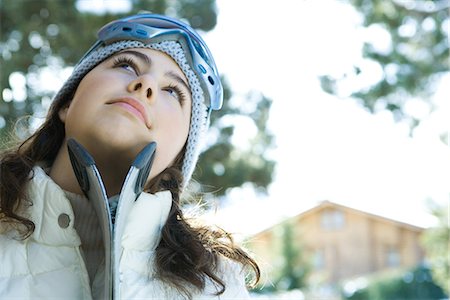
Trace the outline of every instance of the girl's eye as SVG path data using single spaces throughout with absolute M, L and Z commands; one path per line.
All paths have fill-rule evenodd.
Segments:
M 181 90 L 178 86 L 174 85 L 171 85 L 164 89 L 167 92 L 173 97 L 181 103 L 186 99 L 186 97 L 185 92 Z
M 134 60 L 128 57 L 116 57 L 113 63 L 113 67 L 116 68 L 122 68 L 128 71 L 134 72 L 135 74 L 139 74 L 139 70 Z

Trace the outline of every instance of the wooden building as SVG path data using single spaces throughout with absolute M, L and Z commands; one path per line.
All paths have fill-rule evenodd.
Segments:
M 287 223 L 291 228 L 292 242 L 295 249 L 301 249 L 302 260 L 307 262 L 310 267 L 309 276 L 309 284 L 334 284 L 349 279 L 391 269 L 407 268 L 412 267 L 423 261 L 424 257 L 424 252 L 420 244 L 420 237 L 424 229 L 419 227 L 386 218 L 331 202 L 325 201 L 317 206 L 253 236 L 248 240 L 247 244 L 261 263 L 263 273 L 268 278 L 275 278 L 274 272 L 280 268 L 284 261 L 282 248 L 287 242 L 282 240 Z

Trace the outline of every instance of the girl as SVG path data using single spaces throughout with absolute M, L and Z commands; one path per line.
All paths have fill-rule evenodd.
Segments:
M 99 39 L 77 64 L 72 74 L 55 97 L 45 122 L 35 133 L 16 148 L 2 154 L 0 164 L 0 298 L 57 298 L 66 299 L 117 298 L 174 299 L 183 298 L 206 299 L 239 299 L 248 297 L 243 270 L 247 267 L 254 270 L 256 281 L 260 278 L 258 266 L 243 250 L 236 246 L 227 232 L 191 224 L 184 216 L 180 206 L 181 195 L 189 181 L 199 155 L 201 141 L 207 127 L 210 111 L 222 107 L 222 89 L 219 76 L 212 57 L 204 42 L 192 28 L 176 20 L 161 15 L 141 14 L 110 22 L 99 31 Z M 102 212 L 117 223 L 124 222 L 124 229 L 114 231 L 114 239 L 120 242 L 112 250 L 102 228 L 112 228 L 93 207 L 102 199 L 86 198 L 73 170 L 67 145 L 70 138 L 78 141 L 92 156 L 100 173 L 111 207 L 115 207 L 119 198 L 132 203 L 128 214 L 120 214 L 121 207 Z M 150 142 L 157 142 L 155 157 L 142 194 L 126 193 L 122 188 L 130 166 L 137 154 Z M 115 253 L 118 263 L 110 265 L 108 253 Z

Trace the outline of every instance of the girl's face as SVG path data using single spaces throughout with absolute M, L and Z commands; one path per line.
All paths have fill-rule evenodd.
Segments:
M 186 77 L 173 59 L 164 53 L 156 50 L 139 48 L 124 50 L 115 54 L 91 70 L 81 81 L 69 106 L 60 111 L 60 118 L 65 124 L 66 138 L 74 138 L 89 150 L 96 161 L 117 156 L 117 159 L 125 159 L 128 166 L 142 148 L 153 140 L 157 143 L 156 154 L 150 176 L 152 178 L 171 164 L 186 142 L 189 130 L 191 111 L 191 94 Z M 117 160 L 109 163 L 119 163 Z

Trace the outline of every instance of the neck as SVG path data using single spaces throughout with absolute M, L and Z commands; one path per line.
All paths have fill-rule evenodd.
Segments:
M 89 153 L 93 156 L 105 187 L 108 197 L 119 194 L 124 180 L 130 166 L 128 160 L 129 159 L 121 159 L 120 155 L 110 153 L 110 155 L 94 155 L 97 153 Z M 56 183 L 63 189 L 70 192 L 78 194 L 83 194 L 76 177 L 71 164 L 67 148 L 67 143 L 64 142 L 57 155 L 51 168 L 49 175 L 55 183 Z M 126 163 L 119 163 L 124 161 Z

